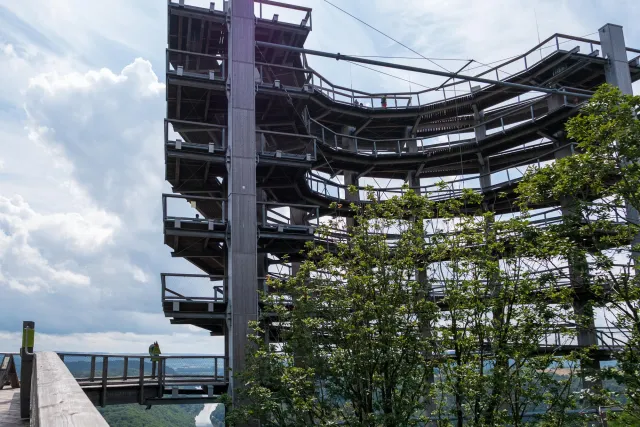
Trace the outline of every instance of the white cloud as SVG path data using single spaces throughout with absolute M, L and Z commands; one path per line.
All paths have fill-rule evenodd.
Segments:
M 178 272 L 183 261 L 170 259 L 159 228 L 161 215 L 160 196 L 163 189 L 162 124 L 164 109 L 164 88 L 148 61 L 137 58 L 117 72 L 105 68 L 81 71 L 58 68 L 43 71 L 36 62 L 47 53 L 19 56 L 20 64 L 8 78 L 20 83 L 14 111 L 0 113 L 0 136 L 10 144 L 3 148 L 4 178 L 0 196 L 0 285 L 3 289 L 3 305 L 10 308 L 0 312 L 0 325 L 15 325 L 25 316 L 32 317 L 48 332 L 105 332 L 123 330 L 167 333 L 173 329 L 160 311 L 160 287 L 157 275 L 162 265 Z M 3 51 L 21 52 L 18 48 Z
M 224 344 L 222 339 L 210 337 L 208 333 L 201 330 L 194 331 L 186 327 L 176 325 L 172 327 L 173 333 L 155 334 L 139 334 L 121 331 L 117 332 L 56 334 L 38 333 L 38 324 L 36 324 L 35 351 L 91 352 L 100 353 L 120 353 L 127 354 L 146 353 L 149 344 L 153 342 L 158 341 L 164 354 L 223 354 Z M 0 331 L 0 351 L 16 352 L 20 348 L 21 337 L 20 333 Z
M 164 89 L 164 84 L 159 82 L 153 70 L 150 62 L 141 58 L 136 58 L 133 63 L 126 66 L 119 75 L 106 68 L 98 70 L 90 70 L 85 73 L 74 72 L 65 74 L 61 74 L 55 70 L 47 73 L 43 73 L 29 79 L 29 89 L 41 89 L 49 96 L 54 97 L 69 94 L 77 96 L 78 92 L 85 92 L 94 90 L 99 86 L 108 87 L 125 83 L 130 79 L 140 96 L 151 96 L 160 94 Z
M 83 223 L 80 214 L 43 216 L 35 213 L 21 197 L 8 198 L 0 196 L 0 260 L 0 288 L 4 285 L 24 293 L 32 293 L 39 290 L 46 290 L 51 291 L 53 285 L 60 286 L 81 287 L 89 285 L 91 280 L 87 275 L 75 272 L 66 267 L 64 263 L 54 263 L 47 259 L 34 242 L 32 233 L 42 231 L 51 235 L 57 235 L 53 240 L 60 245 L 66 240 L 82 249 L 94 240 L 110 233 L 108 229 L 92 229 L 88 223 Z M 84 230 L 78 229 L 76 223 L 78 219 Z
M 46 334 L 38 334 L 42 348 L 87 351 L 134 351 L 153 339 L 174 343 L 162 350 L 208 352 L 199 342 L 209 342 L 208 334 L 197 329 L 171 325 L 161 313 L 159 271 L 195 271 L 186 261 L 171 258 L 162 240 L 160 194 L 165 189 L 162 126 L 165 109 L 165 91 L 162 77 L 166 39 L 166 3 L 150 0 L 99 2 L 80 0 L 0 0 L 0 59 L 3 63 L 3 77 L 0 83 L 0 139 L 2 143 L 0 203 L 0 285 L 3 297 L 0 324 L 5 329 L 19 330 L 22 318 L 31 317 Z M 541 38 L 558 31 L 583 36 L 608 21 L 624 25 L 628 45 L 639 46 L 638 11 L 629 0 L 617 2 L 596 1 L 587 11 L 579 1 L 516 1 L 494 0 L 471 2 L 459 0 L 390 2 L 358 0 L 339 5 L 427 56 L 473 58 L 485 62 L 521 53 L 538 43 L 534 12 L 538 15 Z M 313 7 L 313 30 L 305 46 L 333 52 L 367 55 L 413 56 L 410 52 L 320 0 L 298 0 L 292 2 Z M 311 65 L 335 83 L 374 92 L 409 90 L 409 84 L 344 62 L 310 57 Z M 386 70 L 414 82 L 429 84 L 439 79 Z M 433 64 L 423 61 L 395 61 L 432 68 Z M 441 61 L 441 65 L 451 69 L 463 64 Z M 0 343 L 10 339 L 6 333 L 0 333 Z M 208 0 L 196 0 L 206 8 Z

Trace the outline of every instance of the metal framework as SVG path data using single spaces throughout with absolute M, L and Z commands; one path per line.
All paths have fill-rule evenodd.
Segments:
M 242 371 L 249 321 L 258 319 L 258 290 L 265 290 L 265 276 L 295 274 L 300 251 L 307 241 L 315 239 L 314 230 L 323 216 L 349 216 L 349 202 L 366 203 L 346 191 L 347 185 L 376 184 L 378 179 L 403 181 L 422 194 L 438 200 L 457 196 L 462 188 L 474 188 L 485 196 L 483 205 L 501 215 L 517 212 L 511 197 L 497 198 L 499 192 L 511 196 L 521 174 L 518 168 L 550 161 L 572 153 L 573 145 L 563 137 L 564 122 L 576 114 L 582 102 L 600 83 L 611 82 L 630 94 L 632 81 L 640 79 L 639 50 L 626 48 L 621 27 L 609 24 L 600 29 L 600 41 L 555 34 L 523 54 L 473 76 L 385 64 L 389 66 L 447 77 L 440 86 L 420 91 L 396 93 L 368 93 L 331 83 L 308 64 L 307 55 L 318 55 L 383 65 L 374 61 L 303 49 L 311 28 L 311 9 L 265 0 L 225 0 L 221 9 L 189 6 L 182 0 L 168 4 L 168 47 L 166 53 L 167 108 L 164 140 L 166 176 L 175 194 L 163 195 L 165 243 L 173 249 L 172 256 L 185 258 L 204 271 L 202 275 L 162 274 L 162 306 L 173 324 L 190 324 L 209 330 L 213 336 L 223 336 L 231 373 Z M 593 344 L 602 345 L 615 332 L 604 330 L 580 331 L 577 342 L 565 344 L 552 330 L 541 350 L 565 345 L 567 349 Z M 534 219 L 541 227 L 561 220 L 562 207 L 550 199 Z M 422 183 L 422 179 L 455 176 L 447 191 Z M 378 185 L 377 194 L 381 200 L 406 191 L 401 187 L 389 188 Z M 230 374 L 228 384 L 215 390 L 233 392 L 238 386 Z M 279 11 L 301 16 L 284 22 Z M 434 286 L 434 300 L 440 291 Z M 335 239 L 345 238 L 337 231 Z

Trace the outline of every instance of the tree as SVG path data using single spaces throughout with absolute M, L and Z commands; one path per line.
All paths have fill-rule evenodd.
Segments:
M 566 306 L 570 300 L 567 289 L 561 287 L 555 275 L 541 272 L 549 269 L 548 259 L 562 252 L 563 242 L 550 238 L 545 231 L 531 226 L 526 215 L 498 222 L 492 212 L 476 216 L 459 215 L 450 230 L 436 235 L 432 241 L 435 270 L 428 275 L 442 286 L 441 305 L 445 308 L 439 328 L 439 343 L 445 351 L 450 350 L 451 357 L 444 358 L 439 365 L 438 383 L 441 395 L 438 401 L 439 419 L 454 419 L 458 426 L 522 425 L 525 419 L 537 418 L 540 422 L 564 417 L 565 410 L 575 407 L 572 391 L 576 367 L 574 353 L 560 354 L 556 343 L 540 348 L 551 332 L 572 334 L 566 326 Z M 538 415 L 533 417 L 527 415 L 535 411 Z
M 525 217 L 503 222 L 480 210 L 481 194 L 466 190 L 454 198 L 437 202 L 408 190 L 400 197 L 379 201 L 371 191 L 366 205 L 351 205 L 356 220 L 343 240 L 336 243 L 335 219 L 319 230 L 327 243 L 311 244 L 298 274 L 285 281 L 269 281 L 270 292 L 262 296 L 262 320 L 256 325 L 246 371 L 239 375 L 244 384 L 246 404 L 232 412 L 229 419 L 257 418 L 266 426 L 348 425 L 353 426 L 400 426 L 421 425 L 429 419 L 441 425 L 468 423 L 472 425 L 522 424 L 528 410 L 538 410 L 550 420 L 576 404 L 570 397 L 575 366 L 568 357 L 560 358 L 552 351 L 540 355 L 538 344 L 557 324 L 567 292 L 558 288 L 553 275 L 538 274 L 536 262 L 562 251 L 562 242 L 551 242 L 545 232 L 530 225 Z M 278 343 L 265 343 L 264 335 L 278 337 Z M 567 375 L 557 375 L 562 367 Z
M 326 425 L 340 421 L 347 425 L 384 426 L 415 425 L 425 414 L 433 376 L 431 336 L 424 332 L 433 328 L 439 310 L 436 304 L 426 298 L 424 285 L 416 280 L 415 271 L 425 257 L 423 218 L 433 217 L 436 204 L 409 191 L 405 196 L 386 202 L 372 202 L 355 215 L 356 223 L 344 239 L 328 246 L 321 244 L 311 245 L 306 253 L 308 258 L 302 265 L 297 275 L 284 282 L 269 282 L 272 292 L 264 296 L 263 321 L 284 343 L 269 345 L 254 337 L 256 346 L 244 375 L 250 384 L 247 397 L 254 404 L 247 407 L 246 412 L 262 420 L 263 425 L 284 426 Z M 319 235 L 329 238 L 337 224 L 333 220 L 319 231 Z
M 628 416 L 640 417 L 640 355 L 637 348 L 640 343 L 640 288 L 637 274 L 640 232 L 637 213 L 640 206 L 640 123 L 637 119 L 640 97 L 622 94 L 618 89 L 604 84 L 582 109 L 580 115 L 569 120 L 566 127 L 568 141 L 574 141 L 574 155 L 562 158 L 540 169 L 528 171 L 518 189 L 521 203 L 525 208 L 549 199 L 563 202 L 569 205 L 565 221 L 549 229 L 559 238 L 569 238 L 573 243 L 565 255 L 569 258 L 587 260 L 589 264 L 578 270 L 578 274 L 569 278 L 578 286 L 591 292 L 592 309 L 603 317 L 611 327 L 598 335 L 602 345 L 607 345 L 617 361 L 616 365 L 602 370 L 600 380 L 612 379 L 622 386 L 622 397 L 602 390 L 597 396 L 602 404 L 616 405 L 623 404 Z M 587 322 L 583 327 L 593 327 Z

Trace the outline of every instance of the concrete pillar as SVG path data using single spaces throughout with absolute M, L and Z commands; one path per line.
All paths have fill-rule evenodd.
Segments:
M 256 196 L 255 91 L 254 85 L 255 57 L 255 22 L 253 6 L 253 0 L 233 0 L 229 4 L 230 30 L 228 54 L 229 58 L 228 75 L 229 88 L 228 95 L 228 137 L 229 141 L 228 182 L 228 214 L 230 229 L 230 238 L 228 248 L 228 277 L 230 320 L 229 353 L 232 375 L 230 381 L 230 389 L 235 404 L 239 403 L 236 393 L 240 384 L 235 382 L 235 376 L 244 369 L 249 330 L 248 323 L 258 318 L 257 241 Z

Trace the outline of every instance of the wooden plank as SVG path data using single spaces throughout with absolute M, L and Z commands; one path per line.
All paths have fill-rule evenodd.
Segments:
M 44 425 L 52 427 L 63 426 L 69 427 L 78 426 L 97 426 L 108 427 L 107 423 L 88 398 L 68 369 L 55 352 L 40 352 L 36 353 L 32 381 L 32 419 L 33 425 Z
M 14 427 L 17 426 L 29 426 L 29 419 L 24 420 L 20 418 L 20 389 L 5 389 L 0 391 L 0 426 Z

